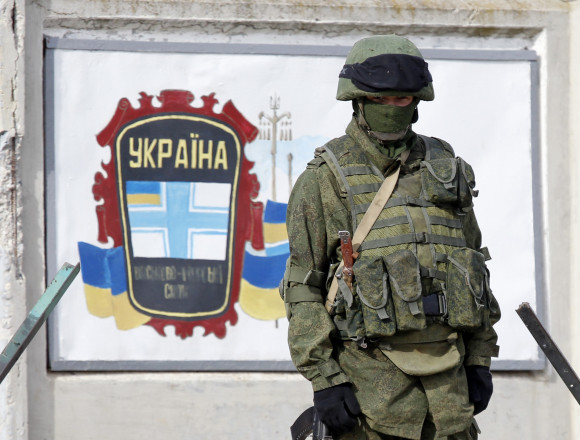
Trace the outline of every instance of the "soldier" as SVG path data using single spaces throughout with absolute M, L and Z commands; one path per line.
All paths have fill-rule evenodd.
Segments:
M 478 439 L 474 415 L 486 409 L 493 390 L 489 358 L 498 355 L 497 336 L 492 326 L 500 319 L 499 307 L 489 287 L 488 250 L 481 247 L 481 234 L 474 214 L 472 200 L 477 194 L 472 166 L 456 155 L 448 142 L 416 134 L 411 127 L 418 120 L 417 103 L 435 99 L 429 67 L 414 44 L 403 37 L 391 35 L 365 38 L 354 45 L 339 76 L 337 100 L 351 100 L 354 113 L 345 135 L 316 150 L 315 156 L 295 184 L 288 205 L 287 225 L 291 252 L 281 289 L 289 321 L 289 343 L 292 359 L 299 372 L 313 384 L 315 410 L 337 439 Z M 341 249 L 338 231 L 348 231 L 351 237 L 368 214 L 382 182 L 399 175 L 387 204 L 378 206 L 378 217 L 354 254 L 352 273 L 340 266 L 345 248 Z M 326 296 L 338 285 L 336 297 L 325 309 Z

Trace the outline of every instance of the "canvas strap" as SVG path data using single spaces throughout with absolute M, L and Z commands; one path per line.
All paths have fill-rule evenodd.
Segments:
M 375 223 L 377 219 L 390 197 L 396 185 L 400 171 L 401 165 L 395 171 L 385 179 L 366 212 L 353 235 L 352 241 L 353 253 L 357 251 Z M 338 289 L 338 281 L 336 276 L 334 276 L 330 287 L 328 293 L 325 305 L 326 309 L 331 312 L 336 296 Z M 410 150 L 406 150 L 401 153 L 400 160 L 402 165 L 409 156 Z M 343 262 L 341 262 L 335 273 L 342 273 Z

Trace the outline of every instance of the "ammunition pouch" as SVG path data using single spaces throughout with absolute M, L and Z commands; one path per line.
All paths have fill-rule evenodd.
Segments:
M 389 282 L 383 258 L 379 258 L 372 260 L 361 259 L 356 261 L 353 267 L 353 271 L 356 282 L 356 296 L 360 302 L 361 312 L 365 330 L 365 336 L 372 339 L 394 335 L 397 329 L 396 325 L 394 305 Z
M 416 255 L 410 249 L 403 249 L 390 254 L 385 257 L 385 261 L 391 288 L 393 292 L 393 302 L 397 327 L 398 331 L 421 330 L 425 329 L 427 325 L 422 300 L 422 289 L 420 265 Z
M 350 339 L 359 340 L 363 337 L 373 340 L 387 338 L 401 331 L 424 330 L 432 320 L 444 323 L 457 330 L 471 332 L 489 327 L 489 304 L 491 291 L 489 287 L 489 275 L 486 267 L 484 254 L 468 248 L 457 248 L 448 256 L 441 254 L 440 258 L 446 262 L 447 271 L 428 270 L 420 266 L 416 256 L 411 250 L 399 250 L 385 257 L 357 260 L 353 267 L 355 292 L 346 294 L 339 288 L 335 320 L 342 334 Z M 433 291 L 426 295 L 422 292 L 421 275 L 435 272 L 439 278 L 434 283 Z M 360 331 L 362 325 L 364 332 Z
M 467 332 L 489 327 L 489 304 L 490 298 L 489 277 L 484 254 L 468 248 L 457 248 L 447 258 L 447 272 L 446 293 L 448 312 L 447 322 L 451 327 Z
M 452 205 L 467 211 L 473 206 L 472 199 L 477 196 L 478 191 L 474 190 L 475 184 L 475 177 L 472 167 L 461 158 L 445 158 L 421 162 L 421 176 L 424 196 L 427 201 L 440 205 Z

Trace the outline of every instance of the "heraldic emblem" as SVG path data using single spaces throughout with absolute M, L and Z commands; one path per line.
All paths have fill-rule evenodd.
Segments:
M 152 96 L 141 92 L 139 108 L 134 108 L 127 98 L 121 100 L 111 121 L 97 136 L 98 144 L 111 149 L 111 159 L 95 177 L 93 189 L 99 226 L 98 241 L 104 244 L 113 242 L 113 247 L 102 249 L 83 242 L 79 244 L 87 304 L 91 313 L 97 316 L 115 316 L 118 328 L 127 329 L 147 324 L 164 334 L 164 326 L 173 325 L 181 338 L 193 335 L 193 327 L 200 326 L 219 337 L 225 336 L 227 322 L 234 325 L 238 318 L 233 306 L 238 301 L 246 241 L 256 249 L 263 249 L 262 203 L 254 201 L 260 186 L 255 175 L 248 173 L 253 164 L 244 157 L 244 146 L 257 137 L 258 131 L 236 108 L 231 101 L 225 102 L 219 114 L 213 111 L 218 102 L 213 93 L 201 98 L 202 106 L 194 106 L 194 94 L 181 90 L 165 90 L 156 98 L 161 105 L 154 105 Z

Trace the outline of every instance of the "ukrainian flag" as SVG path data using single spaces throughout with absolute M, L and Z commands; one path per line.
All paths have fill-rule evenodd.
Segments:
M 121 330 L 127 330 L 141 326 L 150 320 L 149 316 L 139 313 L 131 304 L 128 297 L 127 288 L 126 270 L 123 246 L 106 249 L 101 248 L 79 241 L 78 246 L 86 301 L 89 312 L 93 315 L 102 318 L 114 316 L 117 328 Z
M 270 201 L 267 201 L 264 213 L 263 226 L 265 249 L 258 251 L 248 245 L 245 252 L 239 303 L 244 312 L 257 319 L 264 320 L 276 320 L 285 316 L 284 304 L 279 294 L 278 287 L 283 277 L 287 260 L 289 256 L 289 250 L 288 237 L 285 224 L 287 204 Z
M 126 181 L 127 204 L 135 206 L 143 205 L 148 206 L 160 206 L 162 203 L 162 188 L 161 182 L 155 181 Z

